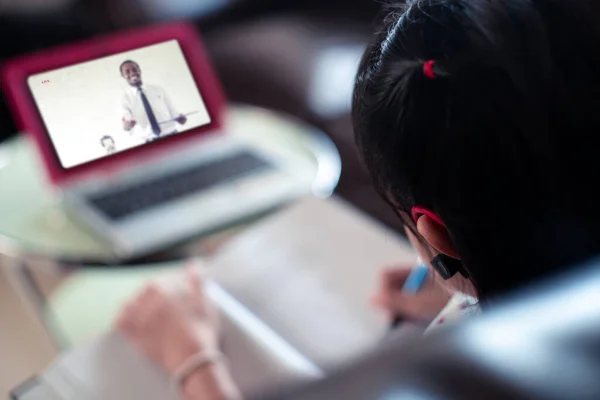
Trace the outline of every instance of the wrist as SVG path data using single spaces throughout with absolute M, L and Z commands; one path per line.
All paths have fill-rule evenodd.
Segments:
M 220 382 L 222 375 L 227 373 L 226 367 L 224 366 L 222 362 L 216 362 L 202 366 L 197 369 L 181 382 L 181 391 L 184 395 L 186 399 L 197 399 L 201 397 L 204 399 L 217 400 L 225 399 L 227 398 Z
M 167 356 L 164 360 L 163 364 L 168 372 L 169 374 L 173 375 L 186 361 L 192 357 L 197 354 L 204 353 L 207 348 L 200 343 L 195 341 L 185 341 L 178 343 L 177 348 L 173 348 L 170 352 L 165 355 Z
M 211 339 L 213 338 L 212 331 L 209 332 L 205 330 L 198 329 L 191 334 L 187 335 L 185 339 L 181 338 L 165 356 L 169 357 L 165 359 L 163 364 L 171 376 L 185 363 L 191 358 L 199 354 L 204 354 L 221 355 L 220 347 L 216 341 Z
M 183 394 L 188 399 L 193 399 L 202 398 L 208 400 L 233 399 L 237 398 L 237 391 L 227 369 L 225 356 L 219 351 L 203 351 L 192 355 L 185 360 L 175 371 L 172 376 L 172 384 L 175 392 Z

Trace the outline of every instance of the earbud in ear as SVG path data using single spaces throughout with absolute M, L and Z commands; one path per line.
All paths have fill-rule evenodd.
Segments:
M 460 273 L 464 278 L 469 278 L 469 274 L 464 268 L 461 261 L 448 256 L 443 254 L 440 254 L 431 260 L 431 264 L 433 267 L 444 280 L 447 280 L 453 277 L 456 273 Z

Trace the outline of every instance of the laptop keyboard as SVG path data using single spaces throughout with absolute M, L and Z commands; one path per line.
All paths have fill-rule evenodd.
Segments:
M 214 186 L 233 180 L 238 179 L 261 170 L 274 168 L 269 162 L 247 151 L 243 151 L 227 157 L 160 176 L 111 191 L 89 197 L 88 201 L 105 215 L 109 220 L 117 221 L 131 215 L 168 202 L 192 193 L 208 189 Z

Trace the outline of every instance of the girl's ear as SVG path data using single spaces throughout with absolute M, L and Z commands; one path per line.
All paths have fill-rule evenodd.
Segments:
M 421 215 L 417 221 L 417 230 L 422 237 L 434 248 L 441 253 L 456 259 L 460 259 L 455 247 L 446 228 L 432 218 L 426 215 Z

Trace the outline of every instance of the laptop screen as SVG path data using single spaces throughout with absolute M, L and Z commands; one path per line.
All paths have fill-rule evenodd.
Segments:
M 62 167 L 67 169 L 205 125 L 212 121 L 177 39 L 160 43 L 29 76 L 27 82 Z

